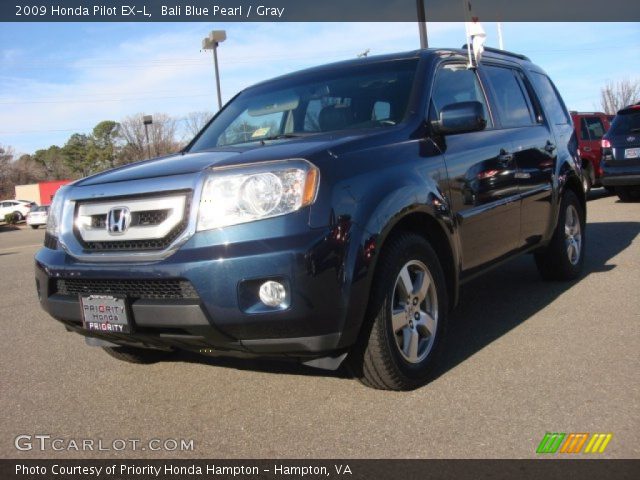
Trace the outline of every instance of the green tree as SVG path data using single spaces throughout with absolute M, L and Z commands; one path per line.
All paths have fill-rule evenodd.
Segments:
M 61 180 L 70 178 L 72 173 L 65 163 L 65 157 L 60 146 L 54 145 L 48 147 L 50 148 L 37 150 L 32 156 L 34 162 L 42 166 L 46 174 L 48 180 Z
M 98 123 L 94 128 L 92 138 L 91 147 L 97 161 L 102 168 L 112 168 L 116 166 L 116 156 L 118 147 L 117 143 L 120 137 L 120 124 L 114 121 L 108 120 Z
M 92 146 L 92 142 L 90 137 L 84 134 L 74 133 L 69 139 L 61 150 L 64 158 L 65 165 L 74 173 L 84 176 L 89 175 L 95 171 L 96 163 L 96 153 Z

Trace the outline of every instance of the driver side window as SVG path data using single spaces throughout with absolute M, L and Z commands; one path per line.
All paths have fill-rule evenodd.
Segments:
M 461 102 L 472 101 L 476 101 L 481 103 L 483 107 L 484 117 L 487 122 L 487 128 L 493 128 L 492 121 L 488 111 L 486 99 L 475 71 L 467 68 L 465 64 L 446 64 L 439 69 L 436 76 L 431 99 L 429 117 L 431 121 L 438 119 L 442 108 L 448 105 Z

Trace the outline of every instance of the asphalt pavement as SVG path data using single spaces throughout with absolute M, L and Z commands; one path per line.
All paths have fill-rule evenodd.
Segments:
M 587 253 L 584 277 L 572 283 L 545 283 L 539 278 L 530 255 L 515 260 L 464 286 L 461 304 L 452 316 L 447 351 L 435 381 L 413 392 L 384 392 L 366 388 L 341 371 L 331 373 L 282 362 L 201 357 L 182 353 L 173 360 L 151 365 L 132 365 L 115 360 L 99 349 L 86 346 L 83 338 L 67 331 L 38 307 L 33 277 L 33 255 L 42 243 L 44 232 L 23 227 L 14 231 L 0 225 L 0 411 L 0 458 L 266 458 L 532 458 L 545 432 L 613 433 L 611 441 L 599 458 L 640 458 L 640 203 L 625 204 L 595 189 L 588 204 Z M 150 439 L 193 440 L 193 451 L 143 450 Z M 77 450 L 68 446 L 83 439 L 102 440 L 109 450 Z M 50 435 L 63 450 L 39 450 L 33 435 Z M 140 449 L 114 450 L 114 440 L 141 440 Z M 32 449 L 17 451 L 15 441 L 19 435 L 31 435 Z

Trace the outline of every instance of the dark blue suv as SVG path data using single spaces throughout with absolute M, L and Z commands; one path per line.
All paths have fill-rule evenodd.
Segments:
M 487 49 L 479 65 L 469 66 L 465 49 L 433 49 L 343 62 L 283 76 L 246 89 L 230 101 L 180 154 L 120 167 L 78 181 L 60 190 L 51 208 L 44 247 L 36 255 L 36 283 L 41 306 L 68 328 L 122 360 L 153 362 L 180 348 L 199 352 L 292 357 L 312 366 L 335 369 L 345 360 L 354 376 L 371 386 L 384 389 L 412 389 L 426 382 L 444 343 L 448 313 L 457 303 L 460 284 L 506 259 L 531 251 L 544 279 L 574 279 L 580 272 L 584 257 L 586 208 L 572 119 L 550 78 L 524 56 Z
M 627 202 L 640 200 L 640 102 L 626 107 L 618 111 L 609 130 L 602 138 L 602 155 L 603 185 L 610 189 L 614 189 L 621 201 Z

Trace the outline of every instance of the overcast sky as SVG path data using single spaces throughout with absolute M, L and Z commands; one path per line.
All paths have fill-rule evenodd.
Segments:
M 219 49 L 223 102 L 245 87 L 264 79 L 310 66 L 351 58 L 368 49 L 372 55 L 419 48 L 417 24 L 365 23 L 238 23 L 212 24 L 190 23 L 107 23 L 5 24 L 0 25 L 0 145 L 13 146 L 18 153 L 27 153 L 56 144 L 62 145 L 73 132 L 89 133 L 98 122 L 108 119 L 119 120 L 130 114 L 163 112 L 180 117 L 192 111 L 215 110 L 216 102 L 211 52 L 200 52 L 201 39 L 212 29 L 226 29 L 228 38 Z M 640 23 L 502 23 L 505 48 L 527 55 L 550 74 L 571 110 L 592 110 L 598 108 L 600 87 L 608 80 L 640 77 Z M 430 47 L 460 47 L 465 41 L 463 23 L 428 23 Z M 487 46 L 498 46 L 496 23 L 482 23 L 487 33 Z

